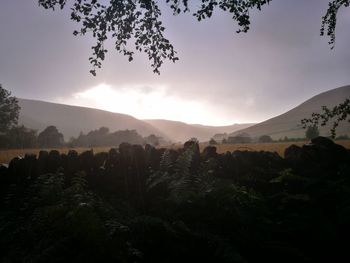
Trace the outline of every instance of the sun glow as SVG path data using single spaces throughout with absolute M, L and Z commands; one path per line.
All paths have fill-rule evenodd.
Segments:
M 101 109 L 113 112 L 128 114 L 140 119 L 164 119 L 182 121 L 189 123 L 198 123 L 214 125 L 221 125 L 229 121 L 218 118 L 221 115 L 214 109 L 205 103 L 205 101 L 193 100 L 179 97 L 170 93 L 168 85 L 128 85 L 116 87 L 103 83 L 79 93 L 74 94 L 71 98 L 65 99 L 64 103 Z

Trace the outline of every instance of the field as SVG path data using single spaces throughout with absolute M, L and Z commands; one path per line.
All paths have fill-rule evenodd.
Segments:
M 300 146 L 308 142 L 304 142 L 285 142 L 263 143 L 237 144 L 221 144 L 215 145 L 218 153 L 224 153 L 228 151 L 242 150 L 257 151 L 270 151 L 277 152 L 282 157 L 286 148 L 293 144 Z M 38 154 L 41 149 L 12 149 L 8 150 L 0 150 L 0 163 L 7 163 L 13 158 L 17 156 L 23 156 L 27 153 Z M 94 153 L 103 152 L 107 152 L 112 147 L 95 147 L 91 148 L 61 148 L 55 149 L 62 153 L 66 153 L 70 150 L 73 149 L 80 153 L 87 150 L 93 149 Z M 350 140 L 345 140 L 335 142 L 342 145 L 348 149 L 350 149 Z M 176 149 L 182 147 L 182 144 L 175 144 L 171 145 L 162 146 L 162 147 Z M 201 143 L 200 146 L 201 151 L 209 144 Z

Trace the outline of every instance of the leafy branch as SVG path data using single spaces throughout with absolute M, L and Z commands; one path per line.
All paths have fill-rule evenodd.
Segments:
M 175 62 L 178 60 L 177 53 L 171 43 L 164 35 L 165 29 L 161 20 L 162 13 L 158 3 L 163 1 L 153 0 L 111 0 L 107 1 L 95 0 L 73 0 L 69 6 L 71 11 L 71 19 L 80 25 L 80 29 L 73 32 L 74 35 L 84 35 L 91 33 L 96 42 L 92 47 L 93 52 L 89 60 L 92 66 L 90 73 L 96 76 L 96 69 L 101 68 L 103 62 L 107 51 L 104 44 L 107 39 L 112 39 L 116 50 L 120 53 L 127 57 L 129 61 L 133 61 L 135 51 L 143 52 L 147 54 L 149 60 L 154 73 L 160 74 L 160 68 L 165 60 L 169 60 Z M 268 4 L 273 0 L 199 0 L 195 10 L 190 12 L 189 0 L 166 0 L 165 2 L 169 8 L 173 11 L 173 15 L 177 15 L 181 13 L 191 13 L 199 21 L 206 19 L 211 17 L 217 8 L 232 15 L 232 20 L 237 23 L 238 27 L 237 33 L 248 32 L 251 23 L 250 10 L 257 10 L 261 11 L 263 6 Z M 330 38 L 329 43 L 334 49 L 335 39 L 335 30 L 339 8 L 350 6 L 350 0 L 332 0 L 322 20 L 320 32 L 322 36 L 326 34 Z M 65 8 L 68 4 L 68 0 L 38 0 L 38 5 L 46 9 Z
M 349 123 L 350 121 L 350 100 L 348 97 L 345 101 L 336 106 L 332 107 L 334 108 L 329 108 L 325 106 L 322 107 L 322 112 L 320 113 L 312 113 L 311 118 L 306 118 L 302 120 L 301 121 L 302 125 L 305 130 L 306 127 L 313 126 L 317 126 L 319 125 L 324 126 L 328 124 L 331 120 L 333 123 L 332 122 L 331 134 L 334 139 L 336 135 L 336 130 L 339 125 L 339 121 L 340 122 L 347 120 Z

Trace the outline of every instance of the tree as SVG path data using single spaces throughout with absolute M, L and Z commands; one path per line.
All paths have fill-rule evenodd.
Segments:
M 219 144 L 215 141 L 217 140 L 214 140 L 212 137 L 209 142 L 210 145 L 216 145 Z
M 190 141 L 198 144 L 199 142 L 199 140 L 195 137 L 193 137 L 188 140 Z
M 5 89 L 2 88 L 1 83 L 0 86 L 0 134 L 4 133 L 10 129 L 18 123 L 18 120 L 20 108 L 18 104 L 18 100 L 14 97 L 12 97 L 10 92 Z
M 159 70 L 165 59 L 175 62 L 178 58 L 175 49 L 168 39 L 164 35 L 165 29 L 161 20 L 161 10 L 159 2 L 165 2 L 175 15 L 182 13 L 191 13 L 199 21 L 206 19 L 211 17 L 215 10 L 220 9 L 231 14 L 233 19 L 237 24 L 239 28 L 236 32 L 247 32 L 250 27 L 250 11 L 256 9 L 261 11 L 262 7 L 270 3 L 273 0 L 199 0 L 197 5 L 194 6 L 194 12 L 190 11 L 189 0 L 168 0 L 164 1 L 152 0 L 136 0 L 132 1 L 128 0 L 111 0 L 108 4 L 104 1 L 100 0 L 76 0 L 72 1 L 60 0 L 38 0 L 39 5 L 46 9 L 65 8 L 70 3 L 69 7 L 71 10 L 71 19 L 79 24 L 81 28 L 73 32 L 74 35 L 85 35 L 90 32 L 97 43 L 92 47 L 93 53 L 89 60 L 93 67 L 90 71 L 93 75 L 96 75 L 96 68 L 100 68 L 107 52 L 104 43 L 109 38 L 115 40 L 115 49 L 120 53 L 128 57 L 128 61 L 132 61 L 135 51 L 145 52 L 151 62 L 151 66 L 154 72 L 159 74 Z M 330 37 L 329 44 L 334 48 L 335 38 L 335 31 L 338 12 L 340 8 L 349 6 L 350 0 L 332 0 L 329 4 L 328 8 L 322 19 L 320 34 Z M 130 41 L 134 41 L 134 49 L 130 48 Z
M 38 142 L 40 147 L 58 147 L 62 146 L 64 142 L 64 138 L 63 134 L 59 132 L 57 128 L 54 126 L 48 126 L 46 129 L 41 132 L 38 136 Z
M 331 121 L 333 122 L 332 125 L 331 132 L 332 138 L 335 138 L 336 134 L 336 128 L 338 127 L 339 123 L 339 122 L 346 121 L 350 122 L 350 100 L 348 97 L 346 100 L 338 105 L 337 105 L 332 108 L 331 109 L 325 106 L 322 107 L 322 112 L 320 113 L 312 113 L 311 118 L 306 118 L 301 121 L 304 129 L 310 126 L 317 126 L 319 125 L 324 126 Z
M 263 135 L 259 137 L 259 142 L 262 143 L 268 143 L 273 142 L 273 141 L 271 137 L 272 136 L 267 135 Z
M 35 148 L 37 145 L 37 132 L 22 125 L 23 126 L 16 126 L 9 129 L 5 136 L 6 136 L 7 148 L 23 148 L 21 149 L 30 148 Z
M 249 134 L 245 133 L 242 133 L 235 136 L 232 136 L 228 137 L 227 142 L 227 143 L 236 144 L 240 144 L 251 143 L 252 141 L 251 136 L 250 138 Z
M 145 143 L 150 144 L 154 146 L 157 146 L 161 143 L 159 142 L 161 138 L 156 136 L 157 135 L 152 134 L 144 138 L 145 142 Z
M 319 131 L 317 126 L 309 126 L 306 131 L 306 138 L 310 140 L 315 138 L 319 136 Z

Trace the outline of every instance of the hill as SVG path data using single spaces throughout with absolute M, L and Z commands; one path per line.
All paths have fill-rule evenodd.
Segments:
M 350 97 L 350 86 L 345 86 L 328 91 L 327 91 L 315 96 L 296 107 L 285 113 L 252 126 L 235 132 L 230 136 L 242 133 L 247 133 L 254 138 L 263 135 L 269 135 L 274 139 L 284 138 L 286 136 L 289 138 L 300 138 L 305 136 L 305 130 L 302 129 L 300 121 L 304 118 L 309 118 L 313 112 L 320 112 L 323 105 L 324 106 L 332 107 L 344 101 L 345 99 Z M 345 121 L 340 124 L 337 130 L 337 135 L 350 135 L 350 123 Z M 330 135 L 330 126 L 320 127 L 320 134 L 326 136 Z
M 146 122 L 155 127 L 159 130 L 166 134 L 176 142 L 180 141 L 183 142 L 195 136 L 199 141 L 207 141 L 212 138 L 214 134 L 221 133 L 228 133 L 233 132 L 250 126 L 254 124 L 236 124 L 225 126 L 210 126 L 195 124 L 188 124 L 183 122 L 155 119 L 151 120 L 143 120 Z
M 80 132 L 86 133 L 104 126 L 109 128 L 112 132 L 117 130 L 134 129 L 143 136 L 147 136 L 153 134 L 160 136 L 167 140 L 175 142 L 183 142 L 193 137 L 197 138 L 201 141 L 208 141 L 215 133 L 229 133 L 247 127 L 253 124 L 236 124 L 228 126 L 208 126 L 196 124 L 189 124 L 177 121 L 159 120 L 140 120 L 125 114 L 115 113 L 97 109 L 41 101 L 25 99 L 18 99 L 21 109 L 19 119 L 19 123 L 36 130 L 41 131 L 50 125 L 54 125 L 64 134 L 65 140 L 78 136 Z
M 18 99 L 21 109 L 19 119 L 19 123 L 36 130 L 41 131 L 50 125 L 54 125 L 64 134 L 65 140 L 69 140 L 69 138 L 78 136 L 81 131 L 85 133 L 92 130 L 97 129 L 103 126 L 108 127 L 112 131 L 131 129 L 135 129 L 140 134 L 144 136 L 152 134 L 168 139 L 167 135 L 145 122 L 128 115 L 110 112 L 91 108 L 66 105 L 35 100 L 22 99 Z

